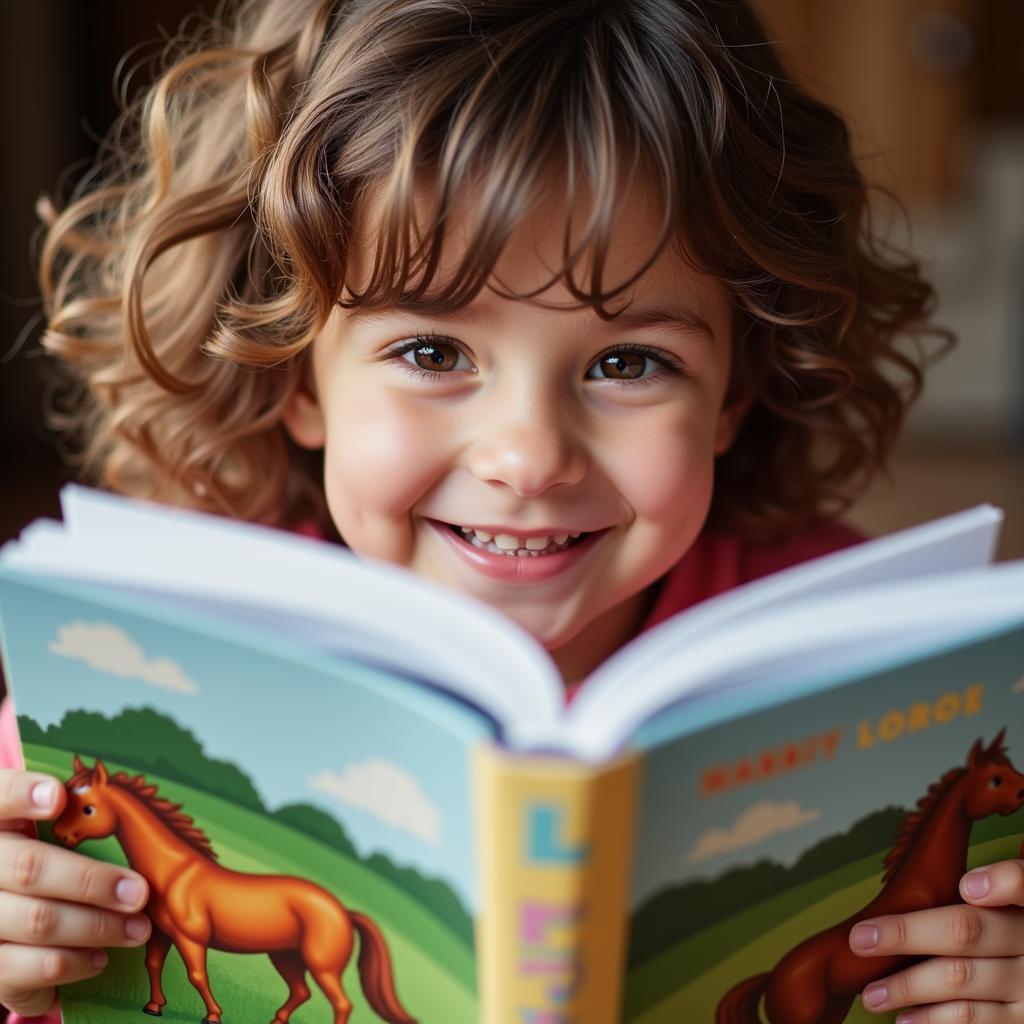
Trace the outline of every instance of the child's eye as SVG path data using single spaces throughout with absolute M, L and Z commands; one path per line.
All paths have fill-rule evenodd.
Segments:
M 623 381 L 645 381 L 658 377 L 661 371 L 666 371 L 671 374 L 679 374 L 683 372 L 682 367 L 661 350 L 635 345 L 631 345 L 614 349 L 600 356 L 587 372 L 587 378 Z
M 453 340 L 442 337 L 426 336 L 417 336 L 388 351 L 385 357 L 398 360 L 414 374 L 425 376 L 443 375 L 455 371 L 474 371 L 475 367 L 463 351 Z

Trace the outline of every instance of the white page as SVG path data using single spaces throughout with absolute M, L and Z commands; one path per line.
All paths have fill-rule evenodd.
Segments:
M 265 628 L 276 617 L 285 632 L 322 649 L 359 653 L 414 676 L 436 678 L 442 687 L 470 701 L 504 724 L 511 744 L 549 745 L 563 715 L 560 680 L 552 660 L 522 629 L 490 609 L 389 565 L 377 563 L 370 568 L 343 549 L 281 532 L 71 487 L 62 492 L 67 526 L 44 522 L 27 529 L 19 543 L 4 549 L 3 562 L 15 569 L 174 595 L 186 602 L 235 606 L 237 617 Z M 598 745 L 608 749 L 637 724 L 685 690 L 690 643 L 734 621 L 809 595 L 819 596 L 857 584 L 981 563 L 991 557 L 1001 513 L 983 506 L 798 567 L 703 604 L 627 646 L 591 678 L 569 713 L 571 733 L 580 736 L 595 723 Z M 661 670 L 672 664 L 672 683 Z M 643 682 L 630 685 L 639 672 Z
M 206 598 L 239 606 L 239 619 L 248 606 L 267 621 L 268 611 L 309 622 L 311 630 L 322 632 L 324 645 L 337 649 L 338 633 L 358 634 L 377 660 L 409 675 L 434 678 L 445 688 L 475 704 L 501 722 L 551 721 L 562 711 L 561 681 L 552 662 L 538 644 L 515 623 L 487 607 L 385 563 L 365 564 L 343 548 L 279 531 L 123 499 L 72 486 L 61 491 L 67 525 L 41 521 L 24 531 L 19 541 L 4 548 L 3 563 L 11 569 L 200 601 Z
M 630 720 L 647 713 L 649 698 L 648 679 L 668 658 L 679 664 L 679 655 L 700 637 L 796 600 L 827 595 L 852 588 L 983 566 L 992 561 L 1003 519 L 1002 511 L 990 505 L 983 505 L 879 538 L 777 573 L 711 599 L 645 633 L 611 657 L 591 675 L 569 709 L 570 718 L 586 721 L 610 716 L 614 708 Z M 661 699 L 669 702 L 674 698 L 669 693 Z
M 743 621 L 741 641 L 733 636 L 737 623 L 701 634 L 648 669 L 641 686 L 619 694 L 616 702 L 593 702 L 581 711 L 572 707 L 568 722 L 553 734 L 521 737 L 529 746 L 559 746 L 588 761 L 609 757 L 657 712 L 685 697 L 726 686 L 764 685 L 819 664 L 824 678 L 838 669 L 873 664 L 883 647 L 889 657 L 915 652 L 1024 621 L 1024 560 L 943 575 L 939 586 L 929 577 L 865 587 L 823 597 L 811 596 Z

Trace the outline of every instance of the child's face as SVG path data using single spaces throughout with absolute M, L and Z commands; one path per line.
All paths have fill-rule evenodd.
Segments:
M 701 530 L 711 501 L 714 457 L 729 447 L 746 404 L 726 401 L 731 361 L 731 309 L 726 291 L 717 280 L 695 273 L 666 251 L 634 288 L 626 316 L 603 322 L 590 308 L 572 309 L 574 301 L 560 282 L 532 301 L 501 298 L 487 289 L 456 315 L 423 315 L 414 310 L 336 311 L 312 352 L 314 388 L 293 399 L 285 423 L 299 444 L 325 448 L 325 494 L 337 529 L 355 553 L 391 561 L 482 600 L 516 620 L 552 652 L 568 679 L 583 675 L 632 635 L 646 611 L 645 590 L 681 558 Z M 527 293 L 550 277 L 548 267 L 561 265 L 562 211 L 552 203 L 525 218 L 497 265 L 495 279 L 508 292 Z M 657 221 L 636 195 L 622 204 L 620 226 L 610 247 L 605 283 L 622 281 L 643 260 Z M 497 546 L 520 549 L 520 555 L 491 552 L 498 534 Z M 537 555 L 524 554 L 522 547 L 544 549 Z

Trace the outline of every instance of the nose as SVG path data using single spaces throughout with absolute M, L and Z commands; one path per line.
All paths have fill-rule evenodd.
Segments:
M 513 397 L 503 401 L 493 395 L 477 423 L 473 441 L 468 450 L 467 463 L 471 472 L 482 481 L 505 485 L 522 497 L 536 496 L 554 487 L 579 483 L 586 473 L 589 460 L 582 440 L 567 411 L 554 396 L 544 399 L 528 396 Z

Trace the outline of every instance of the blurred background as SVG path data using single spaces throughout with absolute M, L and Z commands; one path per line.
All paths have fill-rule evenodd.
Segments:
M 958 335 L 958 347 L 931 371 L 922 401 L 913 411 L 888 479 L 879 480 L 850 516 L 870 533 L 881 533 L 985 500 L 1001 505 L 1007 514 L 1000 557 L 1024 557 L 1024 62 L 1024 4 L 1018 0 L 754 0 L 794 75 L 814 93 L 844 111 L 853 128 L 858 155 L 869 178 L 893 190 L 908 208 L 909 224 L 894 224 L 894 238 L 920 258 L 939 295 L 938 321 Z
M 888 479 L 880 480 L 850 517 L 875 534 L 988 499 L 1009 513 L 1001 557 L 1024 556 L 1024 5 L 1020 0 L 755 0 L 794 75 L 849 116 L 868 177 L 892 187 L 909 209 L 909 225 L 894 225 L 895 236 L 923 259 L 941 297 L 939 320 L 960 335 L 960 346 L 932 372 L 925 398 L 915 410 Z M 46 365 L 37 352 L 39 325 L 31 252 L 35 199 L 41 191 L 67 195 L 61 182 L 81 175 L 118 109 L 114 81 L 118 63 L 131 50 L 130 65 L 155 52 L 197 6 L 194 0 L 36 0 L 0 4 L 0 165 L 3 169 L 0 210 L 4 227 L 0 255 L 0 542 L 37 515 L 55 513 L 57 488 L 67 474 L 43 423 Z M 146 83 L 145 68 L 132 79 L 132 89 Z

